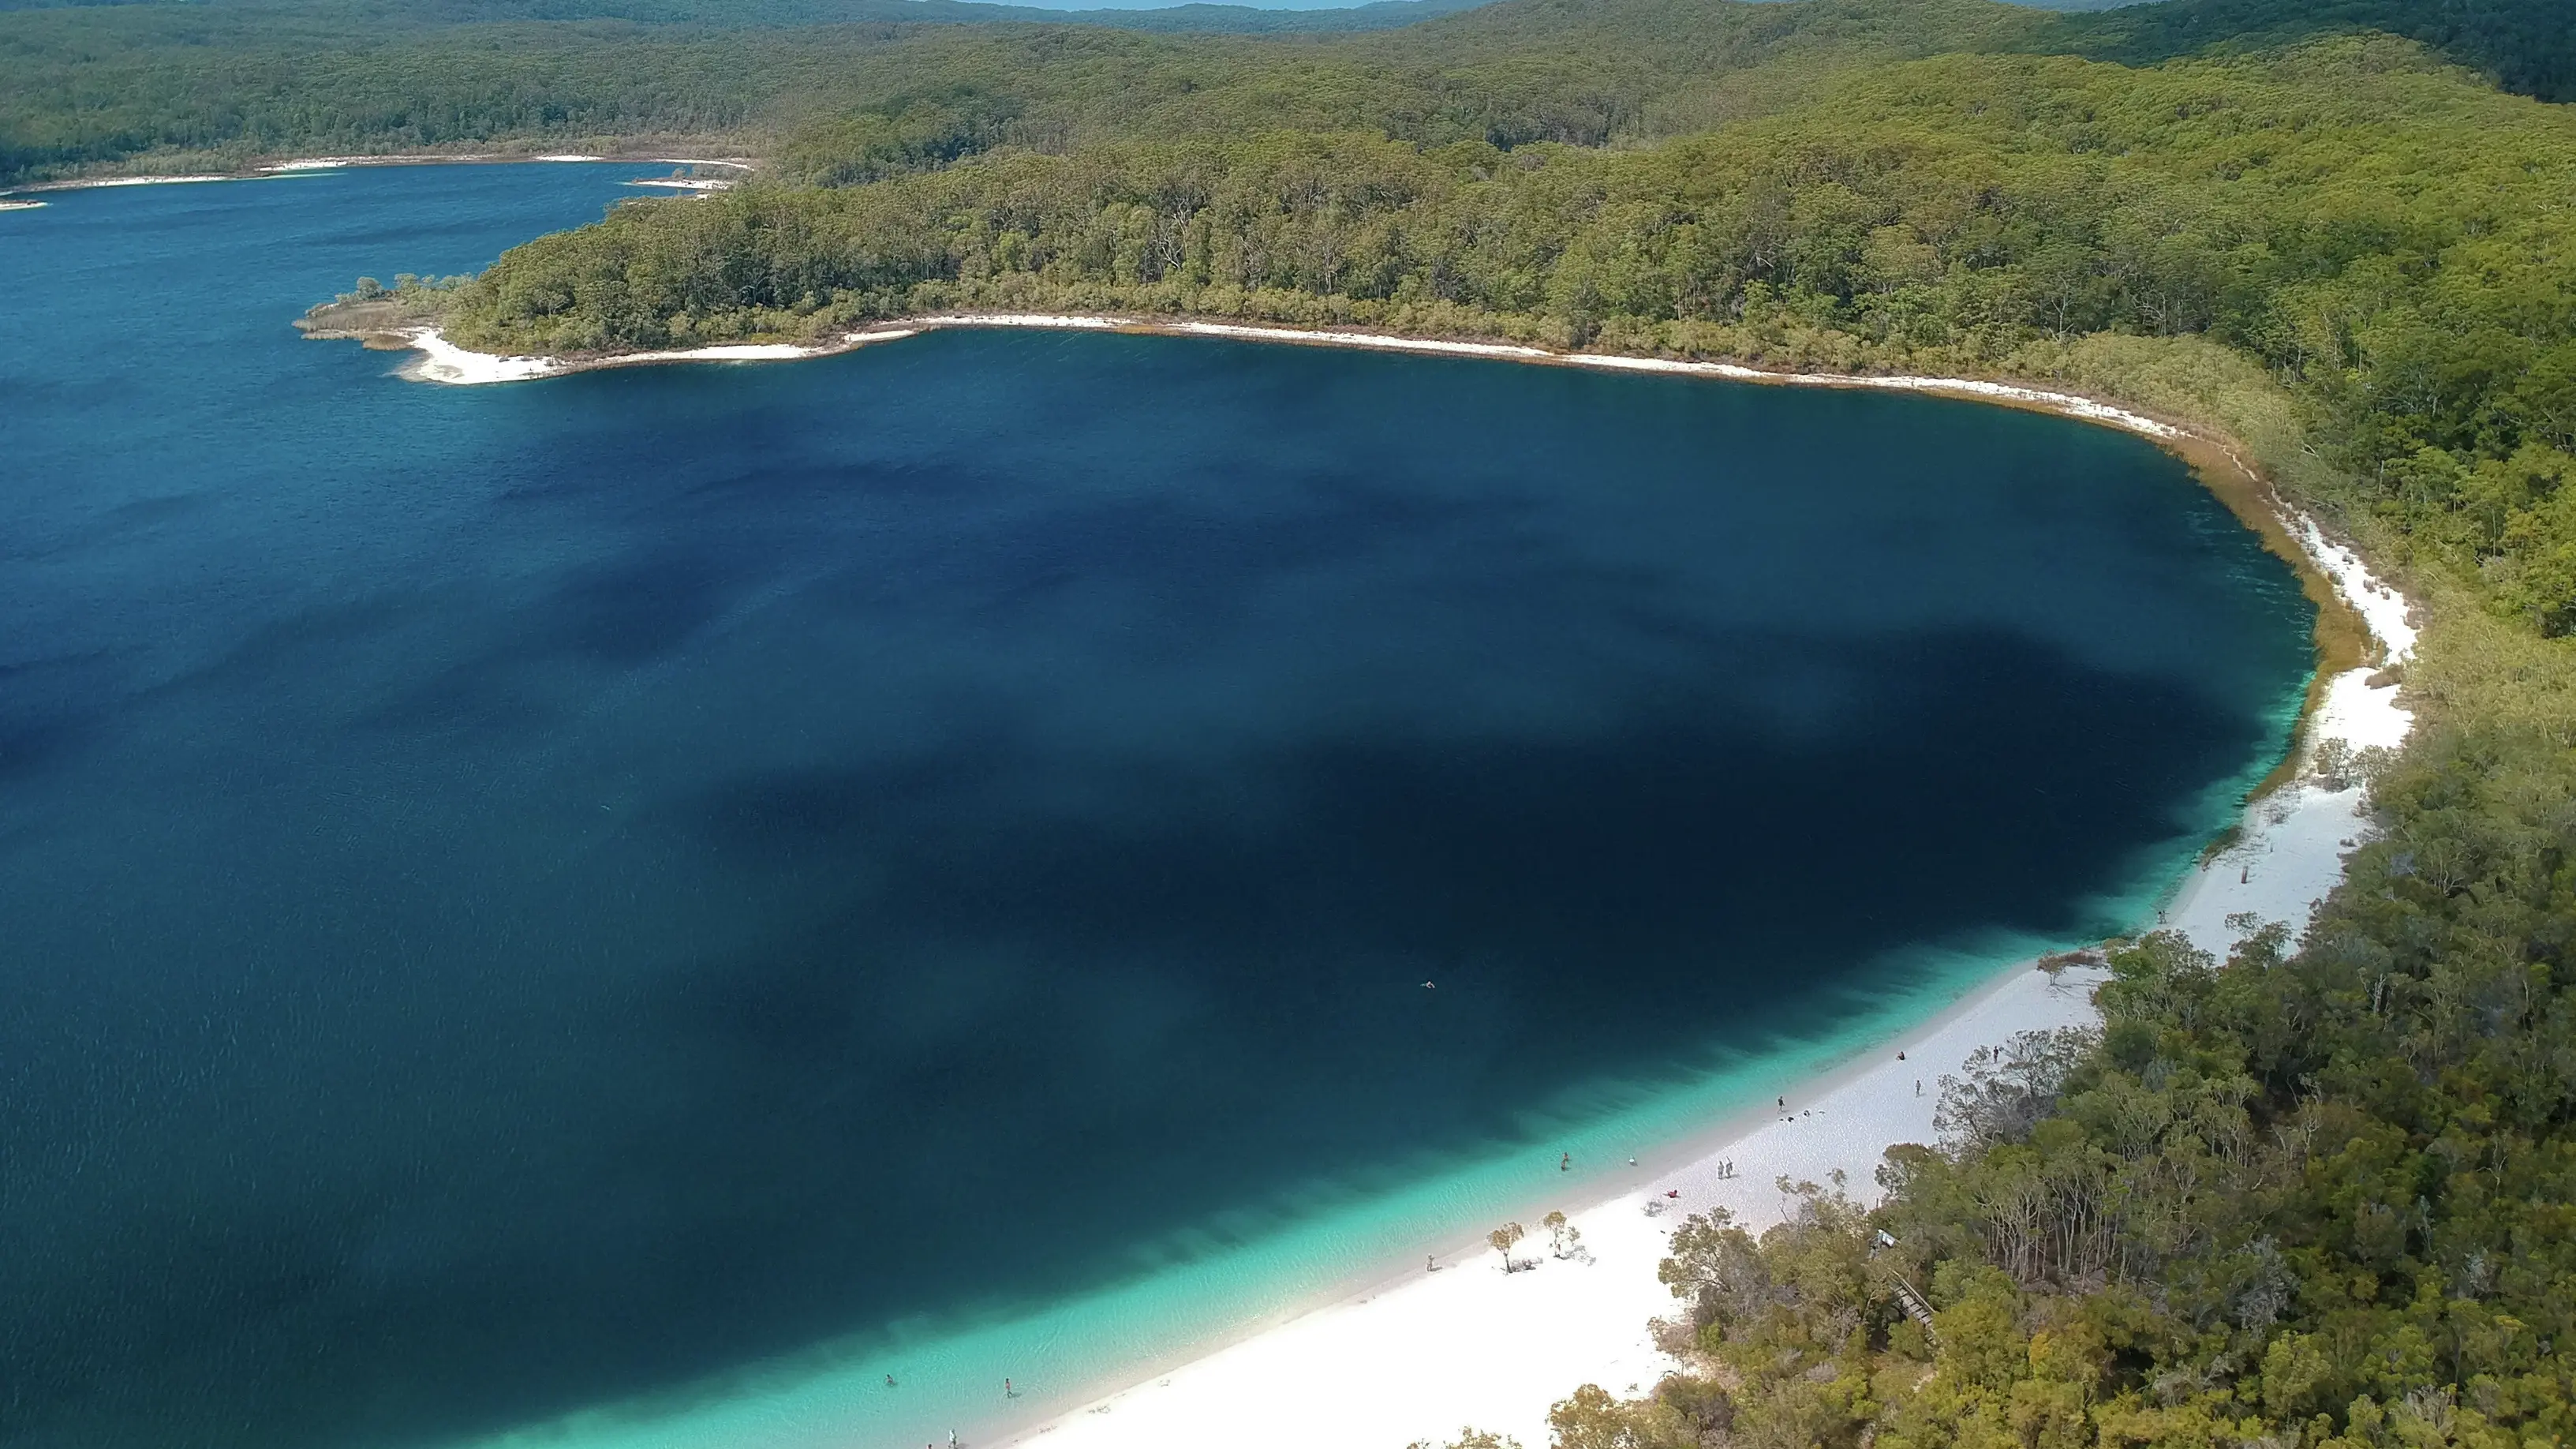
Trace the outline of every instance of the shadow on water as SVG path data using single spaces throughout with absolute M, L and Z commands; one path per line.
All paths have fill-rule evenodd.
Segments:
M 561 983 L 512 1004 L 591 1038 L 581 1058 L 622 1067 L 614 1131 L 519 1143 L 506 1181 L 454 1190 L 430 1171 L 394 1200 L 301 1201 L 292 1216 L 233 1211 L 153 1223 L 120 1291 L 148 1293 L 159 1347 L 229 1342 L 246 1321 L 300 1348 L 257 1347 L 225 1380 L 243 1436 L 198 1431 L 192 1443 L 342 1443 L 352 1412 L 426 1442 L 704 1377 L 868 1323 L 963 1303 L 1039 1300 L 1124 1271 L 1127 1244 L 1176 1236 L 1232 1208 L 1496 1133 L 1499 1111 L 1603 1074 L 1647 1074 L 1697 1057 L 1715 1020 L 1794 1030 L 1816 1005 L 1799 982 L 1865 990 L 1854 964 L 1903 944 L 2001 924 L 2048 935 L 2108 928 L 2069 913 L 2131 843 L 2171 829 L 2172 794 L 2227 725 L 2192 695 L 1989 635 L 1892 639 L 1831 661 L 1866 685 L 1869 747 L 1822 749 L 1755 728 L 1724 692 L 1677 696 L 1592 737 L 1546 741 L 1314 740 L 1208 771 L 1137 765 L 1064 794 L 1043 787 L 1067 766 L 1039 736 L 996 730 L 880 767 L 731 773 L 629 829 L 703 853 L 707 873 L 806 880 L 791 918 L 767 921 L 739 946 L 614 983 Z M 166 1362 L 119 1393 L 139 1444 L 209 1407 L 154 1397 L 200 1381 Z M 79 1322 L 96 1282 L 26 1283 L 17 1305 L 38 1321 Z M 1836 646 L 1780 637 L 1748 644 L 1717 673 Z M 79 1388 L 34 1378 L 19 1393 L 60 1413 Z M 556 602 L 581 639 L 589 606 L 576 588 Z

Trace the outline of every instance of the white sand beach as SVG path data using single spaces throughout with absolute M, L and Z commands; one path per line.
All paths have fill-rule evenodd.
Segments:
M 1655 1346 L 1648 1322 L 1677 1308 L 1654 1272 L 1678 1216 L 1723 1205 L 1756 1231 L 1781 1219 L 1787 1205 L 1776 1180 L 1827 1182 L 1839 1171 L 1856 1197 L 1875 1198 L 1874 1170 L 1890 1144 L 1931 1141 L 1940 1076 L 1959 1073 L 1970 1053 L 2023 1031 L 2091 1022 L 2090 988 L 2103 976 L 2077 967 L 2054 979 L 2024 965 L 1866 1061 L 1787 1090 L 1787 1110 L 1569 1214 L 1589 1256 L 1565 1262 L 1537 1247 L 1538 1270 L 1506 1274 L 1480 1234 L 1492 1224 L 1466 1224 L 1435 1272 L 1416 1269 L 1086 1405 L 1007 1441 L 1053 1449 L 1280 1449 L 1399 1449 L 1418 1440 L 1443 1443 L 1467 1426 L 1508 1435 L 1529 1449 L 1548 1444 L 1547 1409 L 1586 1382 L 1623 1394 L 1643 1391 L 1676 1365 Z M 2343 857 L 2367 829 L 2359 784 L 2300 779 L 2250 808 L 2240 842 L 2192 871 L 2164 914 L 2166 923 L 2218 955 L 2244 936 L 2246 916 L 2300 927 L 2340 877 Z M 2370 669 L 2334 678 L 2307 738 L 2364 747 L 2400 744 L 2411 722 L 2391 687 L 2369 688 Z M 2302 531 L 2340 590 L 2365 614 L 2392 662 L 2403 660 L 2415 640 L 2403 600 L 2302 518 Z
M 43 183 L 40 189 L 56 190 L 113 188 L 142 186 L 209 183 L 241 179 L 227 174 L 186 174 L 178 175 L 115 177 L 57 183 Z
M 621 163 L 727 168 L 749 173 L 759 164 L 747 158 L 625 157 L 570 153 L 531 155 L 509 152 L 403 153 L 302 157 L 253 165 L 239 172 L 95 177 L 35 183 L 19 189 L 29 192 L 268 179 L 354 168 L 521 163 Z M 677 185 L 688 191 L 728 190 L 732 181 L 710 178 L 700 182 L 676 181 L 631 184 Z
M 418 356 L 397 370 L 400 375 L 415 380 L 454 385 L 474 385 L 531 380 L 575 371 L 672 363 L 733 363 L 791 361 L 846 351 L 853 346 L 911 336 L 911 329 L 891 329 L 856 335 L 839 344 L 818 347 L 789 344 L 725 344 L 698 348 L 625 354 L 576 365 L 542 356 L 502 356 L 469 350 L 450 343 L 434 328 L 417 328 L 401 333 Z
M 1081 314 L 957 313 L 908 318 L 875 324 L 828 341 L 811 344 L 753 344 L 674 351 L 649 351 L 576 359 L 499 359 L 453 347 L 434 328 L 417 331 L 418 347 L 438 355 L 443 366 L 405 372 L 419 380 L 464 384 L 516 381 L 607 367 L 655 363 L 753 359 L 778 360 L 836 355 L 856 347 L 939 329 L 959 327 L 1132 332 L 1490 359 L 1794 385 L 1927 392 L 2030 406 L 2159 438 L 2180 437 L 2183 429 L 2089 397 L 1981 379 L 1926 376 L 1779 372 L 1733 364 L 1556 351 L 1521 344 L 1451 340 L 1199 321 Z M 490 364 L 548 362 L 541 370 Z M 488 365 L 468 362 L 467 358 L 489 357 Z
M 579 359 L 469 359 L 483 357 L 449 345 L 433 328 L 418 332 L 423 350 L 437 352 L 441 366 L 405 371 L 419 380 L 464 384 L 516 381 L 607 367 L 655 363 L 736 360 L 783 360 L 834 355 L 866 344 L 954 327 L 1133 332 L 1503 360 L 1791 385 L 1921 392 L 1994 401 L 2033 407 L 2158 438 L 2181 437 L 2185 430 L 2094 398 L 1983 379 L 1926 376 L 1778 372 L 1734 364 L 1556 351 L 1521 344 L 1465 341 L 1202 321 L 1071 314 L 957 313 L 903 319 L 877 324 L 816 344 L 746 344 L 739 347 L 640 352 Z M 503 365 L 548 361 L 542 369 Z

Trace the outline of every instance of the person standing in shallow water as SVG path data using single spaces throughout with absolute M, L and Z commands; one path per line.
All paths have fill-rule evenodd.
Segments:
M 1562 1172 L 1570 1171 L 1570 1152 L 1566 1152 L 1561 1155 L 1560 1170 Z

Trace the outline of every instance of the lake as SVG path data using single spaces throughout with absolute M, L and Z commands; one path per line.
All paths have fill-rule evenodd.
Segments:
M 593 217 L 649 166 L 450 166 L 64 193 L 0 220 L 0 922 L 1 1443 L 49 1448 L 329 1449 L 479 1443 L 579 1412 L 565 1445 L 912 1444 L 960 1423 L 996 1428 L 1523 1200 L 1569 1150 L 1591 1165 L 1688 1132 L 2030 953 L 2134 927 L 2282 752 L 2310 668 L 2312 611 L 2290 571 L 2147 441 L 2069 420 L 1954 401 L 1166 337 L 944 332 L 811 363 L 627 369 L 489 389 L 403 383 L 386 355 L 299 339 L 288 320 L 365 273 L 473 271 L 515 241 Z

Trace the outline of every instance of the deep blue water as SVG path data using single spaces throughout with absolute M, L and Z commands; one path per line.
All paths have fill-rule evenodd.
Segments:
M 398 382 L 385 356 L 298 339 L 287 319 L 361 274 L 471 270 L 517 239 L 592 217 L 638 169 L 525 165 L 75 193 L 0 223 L 0 1143 L 0 1444 L 90 1449 L 435 1444 L 683 1386 L 828 1342 L 855 1364 L 908 1343 L 931 1395 L 998 1380 L 1013 1317 L 1130 1281 L 1151 1264 L 1222 1259 L 1460 1164 L 1554 1160 L 1588 1093 L 1681 1082 L 1846 1028 L 1868 1002 L 1927 986 L 1922 948 L 2085 938 L 2122 928 L 2279 753 L 2309 662 L 2310 611 L 2288 572 L 2151 445 L 2070 421 L 1952 402 L 1164 338 L 947 333 L 803 365 L 642 369 L 475 390 Z M 864 1406 L 846 1443 L 920 1437 Z M 939 1357 L 942 1322 L 986 1335 Z

